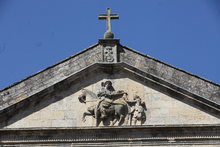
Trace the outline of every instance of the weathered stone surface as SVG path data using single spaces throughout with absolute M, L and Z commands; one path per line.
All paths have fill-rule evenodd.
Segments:
M 68 88 L 58 92 L 54 95 L 50 95 L 48 99 L 39 102 L 35 107 L 37 109 L 33 110 L 27 109 L 21 113 L 17 114 L 22 116 L 23 113 L 25 117 L 14 116 L 8 120 L 8 125 L 4 126 L 7 128 L 18 128 L 22 126 L 26 128 L 47 126 L 48 127 L 76 127 L 91 126 L 95 126 L 95 119 L 87 115 L 85 124 L 81 119 L 83 112 L 85 112 L 88 107 L 84 104 L 79 102 L 78 97 L 81 93 L 80 89 L 82 88 L 90 90 L 97 94 L 101 87 L 101 83 L 107 80 L 111 80 L 113 85 L 115 89 L 120 90 L 126 91 L 128 95 L 128 99 L 131 100 L 133 99 L 134 95 L 139 95 L 145 103 L 147 108 L 146 115 L 147 116 L 146 121 L 143 125 L 159 125 L 182 124 L 220 124 L 220 119 L 205 112 L 199 108 L 195 105 L 191 104 L 191 106 L 183 100 L 179 100 L 169 95 L 165 92 L 160 91 L 160 86 L 155 89 L 148 84 L 142 81 L 137 79 L 132 75 L 122 71 L 114 72 L 114 74 L 109 74 L 100 72 L 87 76 L 88 80 L 82 81 L 77 84 L 69 85 Z M 53 99 L 57 99 L 57 101 L 53 101 Z M 26 116 L 25 115 L 25 114 L 31 113 Z M 93 84 L 86 84 L 91 83 Z
M 126 63 L 143 71 L 161 79 L 180 88 L 184 89 L 193 94 L 200 96 L 220 105 L 220 85 L 217 84 L 187 72 L 174 67 L 148 56 L 139 53 L 126 47 L 123 48 L 124 52 L 123 51 L 120 55 L 120 61 Z
M 39 92 L 44 89 L 53 85 L 59 82 L 73 74 L 97 62 L 101 62 L 102 60 L 102 51 L 100 47 L 101 46 L 95 45 L 90 48 L 63 61 L 40 72 L 12 86 L 2 90 L 0 93 L 0 97 L 1 101 L 0 110 L 2 110 L 8 106 L 16 103 L 30 96 Z

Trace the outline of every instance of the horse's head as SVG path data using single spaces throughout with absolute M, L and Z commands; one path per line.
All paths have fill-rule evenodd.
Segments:
M 82 103 L 86 103 L 87 101 L 91 101 L 98 100 L 98 97 L 95 95 L 96 94 L 91 91 L 86 89 L 83 89 L 81 90 L 82 94 L 78 96 L 79 101 Z
M 82 94 L 78 96 L 79 101 L 82 103 L 86 103 L 86 95 Z

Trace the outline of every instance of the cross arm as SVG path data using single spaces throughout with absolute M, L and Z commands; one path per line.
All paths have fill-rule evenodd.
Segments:
M 98 17 L 99 20 L 107 19 L 108 15 L 106 14 L 99 14 Z M 110 18 L 113 19 L 119 19 L 119 15 L 117 14 L 110 14 Z

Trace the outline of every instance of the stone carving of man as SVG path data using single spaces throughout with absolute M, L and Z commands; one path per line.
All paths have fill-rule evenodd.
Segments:
M 131 125 L 132 124 L 136 125 L 137 122 L 140 122 L 141 126 L 146 120 L 146 116 L 145 112 L 147 109 L 145 103 L 146 102 L 143 102 L 139 96 L 135 95 L 132 101 L 126 100 L 126 101 L 131 107 L 131 113 L 130 111 L 131 119 L 130 117 L 131 121 Z
M 105 81 L 107 82 L 102 82 L 101 85 L 102 86 L 100 91 L 98 92 L 97 96 L 101 99 L 98 103 L 97 106 L 97 110 L 100 110 L 101 114 L 101 117 L 99 118 L 106 118 L 107 116 L 108 111 L 111 111 L 111 107 L 110 106 L 112 105 L 113 101 L 112 95 L 115 94 L 115 91 L 113 87 L 112 86 L 112 82 L 110 81 Z

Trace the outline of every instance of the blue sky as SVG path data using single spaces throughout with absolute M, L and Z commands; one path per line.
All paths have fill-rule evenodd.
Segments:
M 106 8 L 110 6 L 112 13 L 120 13 L 120 20 L 112 20 L 112 30 L 117 38 L 121 39 L 121 44 L 158 59 L 162 61 L 187 71 L 217 83 L 220 83 L 220 13 L 220 0 L 132 0 L 128 1 L 122 0 L 18 0 L 0 0 L 0 89 L 4 88 L 64 59 L 92 45 L 97 43 L 99 38 L 102 38 L 106 28 L 105 21 L 97 19 L 98 14 L 106 12 Z

